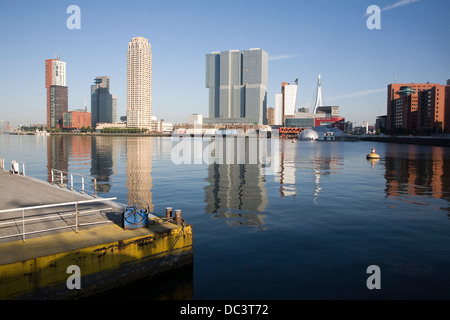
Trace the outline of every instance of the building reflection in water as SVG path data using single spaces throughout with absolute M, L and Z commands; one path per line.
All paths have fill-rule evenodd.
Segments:
M 151 190 L 152 186 L 151 170 L 152 168 L 152 152 L 151 138 L 143 137 L 127 137 L 126 142 L 126 150 L 127 160 L 126 160 L 128 200 L 128 203 L 144 201 L 148 204 L 150 211 L 153 211 L 152 194 Z
M 268 203 L 267 192 L 265 186 L 265 178 L 261 173 L 263 166 L 259 161 L 251 162 L 258 158 L 249 156 L 249 146 L 247 141 L 245 145 L 245 153 L 238 154 L 234 153 L 236 157 L 233 162 L 226 158 L 231 154 L 226 152 L 226 143 L 218 143 L 213 152 L 213 156 L 217 154 L 224 157 L 222 161 L 215 162 L 208 165 L 206 179 L 209 184 L 205 188 L 205 199 L 206 205 L 205 212 L 208 214 L 214 214 L 214 217 L 225 219 L 226 223 L 231 226 L 258 226 L 263 229 L 265 215 L 260 213 L 265 210 Z M 224 149 L 218 151 L 219 147 Z
M 63 171 L 68 171 L 69 150 L 70 142 L 67 138 L 71 138 L 70 136 L 56 135 L 51 135 L 47 137 L 47 172 L 48 182 L 51 182 L 51 170 L 55 169 Z
M 106 193 L 110 192 L 111 186 L 110 176 L 114 173 L 114 163 L 113 159 L 115 158 L 114 151 L 117 147 L 117 145 L 113 143 L 113 137 L 103 136 L 105 137 L 100 137 L 96 136 L 91 138 L 91 152 L 92 156 L 90 173 L 91 171 L 91 176 L 97 180 L 97 188 L 98 192 L 102 193 Z
M 394 197 L 400 199 L 406 199 L 411 196 L 423 196 L 433 198 L 441 198 L 450 201 L 450 162 L 445 157 L 445 149 L 441 147 L 427 147 L 415 145 L 405 145 L 389 144 L 386 146 L 385 169 L 386 186 L 385 191 L 387 197 Z M 431 152 L 420 152 L 424 148 L 432 148 Z
M 314 176 L 313 202 L 318 203 L 319 194 L 322 189 L 320 182 L 321 176 L 333 174 L 339 172 L 339 168 L 343 163 L 343 156 L 335 149 L 336 145 L 331 143 L 317 142 L 302 142 L 294 145 L 286 144 L 282 145 L 280 156 L 280 170 L 279 174 L 275 175 L 274 181 L 280 184 L 280 197 L 287 197 L 291 196 L 296 197 L 298 193 L 296 175 L 299 175 L 296 169 L 301 169 L 305 172 L 311 171 Z M 309 149 L 302 147 L 309 147 L 314 144 L 313 148 L 314 152 L 311 156 L 308 153 Z

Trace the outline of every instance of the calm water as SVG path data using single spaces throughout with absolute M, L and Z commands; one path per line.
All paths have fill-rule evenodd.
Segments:
M 194 270 L 182 271 L 166 280 L 157 279 L 109 293 L 109 297 L 122 298 L 133 296 L 148 298 L 245 299 L 450 299 L 450 148 L 362 142 L 300 142 L 280 141 L 280 172 L 274 175 L 262 175 L 260 164 L 174 164 L 170 154 L 175 143 L 170 138 L 53 136 L 45 137 L 0 135 L 0 157 L 6 158 L 6 165 L 12 160 L 26 162 L 27 175 L 45 180 L 49 180 L 49 169 L 54 168 L 97 178 L 101 197 L 116 196 L 121 204 L 133 199 L 145 199 L 152 207 L 155 214 L 162 215 L 167 206 L 182 210 L 184 217 L 194 230 Z M 381 269 L 381 290 L 368 290 L 366 268 L 375 264 Z M 372 163 L 364 158 L 373 145 L 382 160 Z

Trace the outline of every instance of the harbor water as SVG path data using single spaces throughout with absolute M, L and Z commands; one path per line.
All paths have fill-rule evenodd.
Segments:
M 140 282 L 99 296 L 120 299 L 135 297 L 146 299 L 392 299 L 450 299 L 450 148 L 374 142 L 302 141 L 295 143 L 281 138 L 277 146 L 279 165 L 276 172 L 268 173 L 260 163 L 246 162 L 223 163 L 202 161 L 183 163 L 174 162 L 174 150 L 179 142 L 169 137 L 95 136 L 79 135 L 25 136 L 2 134 L 0 138 L 0 157 L 5 159 L 7 169 L 13 160 L 25 163 L 26 175 L 47 181 L 51 181 L 51 168 L 96 178 L 98 197 L 115 197 L 123 204 L 133 200 L 145 200 L 155 214 L 163 216 L 166 208 L 181 209 L 183 217 L 194 228 L 194 262 L 192 270 L 182 270 L 166 279 L 144 279 Z M 368 289 L 369 266 L 377 266 L 379 289 Z M 379 161 L 370 161 L 365 158 L 373 146 L 380 157 Z

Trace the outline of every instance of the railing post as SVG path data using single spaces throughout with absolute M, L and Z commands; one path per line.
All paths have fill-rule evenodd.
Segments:
M 25 211 L 23 208 L 22 213 L 22 220 L 23 224 L 22 222 L 23 228 L 22 232 L 23 234 L 22 233 L 23 238 L 23 242 L 25 242 L 25 216 L 24 211 Z
M 53 169 L 51 169 L 51 183 L 54 184 L 54 176 Z
M 78 233 L 78 200 L 75 204 L 75 217 L 76 223 L 75 221 L 76 227 L 76 233 Z
M 60 171 L 60 187 L 63 187 L 63 173 L 64 172 Z
M 82 192 L 80 193 L 84 194 L 84 177 L 81 178 L 82 182 Z
M 25 163 L 22 163 L 22 166 L 23 176 L 26 176 L 25 171 Z
M 70 178 L 71 191 L 73 191 L 73 173 L 72 175 L 71 173 Z
M 97 182 L 95 177 L 94 179 L 94 186 L 95 194 L 94 196 L 96 199 L 97 195 Z

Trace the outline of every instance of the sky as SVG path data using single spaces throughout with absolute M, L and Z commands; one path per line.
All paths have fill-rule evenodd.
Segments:
M 0 120 L 8 120 L 13 126 L 46 123 L 46 98 L 44 61 L 59 54 L 62 61 L 66 62 L 67 83 L 69 95 L 69 110 L 83 108 L 85 102 L 90 112 L 90 88 L 96 76 L 110 76 L 111 93 L 117 95 L 117 118 L 126 114 L 126 56 L 128 44 L 132 37 L 141 36 L 149 40 L 152 52 L 152 116 L 175 123 L 186 123 L 188 114 L 199 113 L 208 116 L 208 90 L 205 86 L 205 55 L 210 52 L 254 48 L 261 48 L 269 54 L 268 107 L 275 107 L 275 93 L 281 93 L 281 82 L 293 83 L 299 77 L 297 107 L 312 107 L 315 99 L 318 75 L 322 77 L 322 90 L 325 105 L 336 105 L 340 107 L 340 115 L 358 125 L 375 123 L 376 117 L 386 114 L 387 86 L 391 83 L 420 83 L 425 82 L 445 84 L 450 77 L 450 0 L 317 0 L 313 1 L 291 0 L 280 1 L 268 0 L 181 0 L 173 1 L 55 0 L 42 1 L 0 0 Z M 72 13 L 66 10 L 71 4 L 80 7 L 80 29 L 69 29 L 66 24 Z M 371 4 L 381 8 L 379 29 L 369 29 L 366 22 L 374 16 L 365 13 Z

